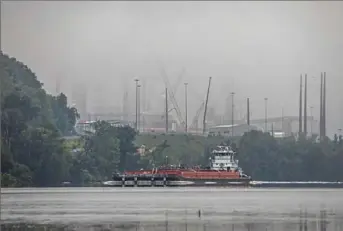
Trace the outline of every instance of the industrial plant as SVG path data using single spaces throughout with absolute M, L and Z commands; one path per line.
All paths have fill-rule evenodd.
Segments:
M 138 78 L 134 79 L 135 92 L 124 91 L 123 99 L 121 107 L 96 107 L 93 113 L 87 112 L 86 93 L 73 94 L 76 96 L 73 102 L 80 113 L 80 119 L 76 125 L 76 131 L 81 134 L 85 131 L 92 131 L 91 124 L 98 120 L 106 120 L 114 126 L 131 126 L 141 133 L 184 133 L 204 135 L 241 136 L 246 132 L 253 130 L 258 130 L 271 133 L 274 137 L 299 136 L 309 136 L 318 135 L 320 139 L 326 136 L 326 72 L 321 73 L 320 94 L 320 113 L 318 123 L 312 112 L 312 107 L 309 108 L 307 101 L 307 75 L 300 75 L 299 100 L 299 115 L 281 115 L 277 117 L 272 117 L 268 116 L 268 98 L 264 98 L 264 118 L 251 118 L 250 98 L 246 98 L 246 103 L 244 112 L 239 114 L 236 105 L 234 97 L 234 92 L 229 93 L 229 100 L 226 101 L 227 106 L 224 114 L 216 113 L 215 108 L 209 105 L 209 100 L 211 97 L 211 85 L 212 77 L 208 78 L 207 88 L 203 100 L 194 114 L 193 118 L 188 118 L 188 83 L 184 83 L 184 95 L 182 104 L 185 108 L 181 110 L 180 103 L 176 98 L 176 91 L 181 82 L 179 77 L 176 87 L 171 85 L 167 76 L 163 70 L 161 73 L 163 77 L 165 87 L 163 96 L 164 100 L 164 107 L 154 111 L 149 107 L 149 103 L 144 93 L 145 86 L 142 84 L 147 82 L 138 80 Z M 134 110 L 130 110 L 133 106 L 128 102 L 129 95 L 134 98 Z M 309 116 L 308 109 L 311 111 Z

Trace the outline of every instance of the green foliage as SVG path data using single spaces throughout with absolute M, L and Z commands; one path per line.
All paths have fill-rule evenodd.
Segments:
M 104 121 L 100 121 L 94 124 L 95 133 L 73 141 L 62 139 L 62 135 L 73 135 L 75 122 L 79 116 L 76 109 L 68 107 L 67 98 L 63 93 L 57 96 L 52 96 L 46 93 L 34 73 L 23 64 L 6 55 L 0 54 L 1 92 L 1 168 L 2 186 L 56 186 L 65 181 L 70 181 L 74 184 L 88 184 L 108 178 L 119 168 L 123 170 L 137 162 L 137 158 L 134 154 L 136 149 L 133 143 L 136 133 L 131 127 L 113 127 Z
M 220 136 L 212 136 L 208 137 L 187 135 L 142 135 L 138 136 L 136 141 L 138 146 L 144 145 L 146 150 L 145 155 L 140 158 L 141 168 L 148 167 L 158 166 L 166 163 L 166 157 L 168 157 L 168 164 L 174 164 L 197 165 L 199 164 L 206 165 L 211 151 L 214 146 L 225 143 L 230 144 L 238 153 L 239 162 L 244 171 L 256 180 L 277 181 L 337 181 L 343 181 L 343 171 L 342 167 L 343 161 L 343 142 L 339 143 L 328 139 L 321 143 L 316 143 L 316 137 L 297 140 L 293 137 L 289 137 L 282 139 L 276 139 L 268 133 L 264 133 L 257 131 L 251 131 L 240 138 L 234 137 L 232 142 Z
M 303 139 L 298 141 L 292 137 L 277 140 L 266 133 L 253 131 L 244 135 L 241 139 L 239 145 L 239 158 L 241 167 L 255 179 L 260 180 L 311 181 L 343 181 L 343 171 L 341 167 L 343 163 L 343 145 L 327 140 L 326 142 L 318 143 L 313 139 Z
M 82 137 L 83 150 L 75 153 L 73 156 L 72 165 L 70 170 L 72 182 L 76 182 L 82 185 L 86 185 L 92 183 L 105 180 L 110 180 L 110 178 L 114 172 L 119 170 L 122 167 L 121 171 L 126 169 L 122 160 L 128 161 L 128 166 L 135 166 L 137 156 L 135 156 L 136 149 L 133 143 L 136 134 L 133 128 L 127 126 L 123 127 L 114 127 L 104 121 L 99 121 L 93 124 L 95 132 Z
M 43 186 L 60 184 L 61 179 L 67 178 L 69 174 L 68 163 L 69 154 L 64 148 L 61 134 L 65 135 L 72 132 L 76 119 L 78 115 L 76 109 L 67 107 L 67 98 L 62 94 L 56 97 L 47 94 L 33 72 L 25 65 L 1 53 L 0 55 L 1 109 L 1 171 L 4 185 L 22 186 L 35 185 Z
M 76 109 L 72 107 L 73 108 L 69 108 L 67 105 L 67 98 L 62 92 L 61 94 L 55 97 L 51 97 L 49 98 L 51 103 L 52 109 L 53 112 L 55 116 L 54 121 L 57 127 L 58 127 L 62 134 L 67 135 L 71 135 L 75 134 L 74 130 L 74 126 L 76 122 L 76 119 L 80 118 L 79 117 L 79 115 Z
M 95 135 L 85 136 L 84 139 L 84 152 L 80 152 L 76 157 L 73 171 L 81 173 L 79 181 L 86 183 L 84 180 L 89 180 L 93 177 L 89 177 L 90 175 L 93 176 L 94 180 L 98 181 L 102 180 L 102 176 L 111 176 L 113 171 L 118 168 L 120 153 L 119 145 L 119 140 L 116 135 L 117 129 L 109 124 L 103 121 L 99 121 L 94 124 L 95 131 Z
M 202 136 L 190 135 L 185 135 L 183 134 L 179 135 L 175 134 L 159 135 L 141 134 L 143 135 L 138 136 L 136 140 L 137 146 L 144 145 L 146 150 L 144 155 L 141 159 L 141 168 L 148 166 L 148 167 L 157 166 L 164 164 L 168 161 L 168 164 L 178 165 L 181 164 L 190 166 L 202 164 L 208 164 L 208 160 L 210 149 L 217 145 L 226 141 L 225 137 L 216 136 L 206 137 Z

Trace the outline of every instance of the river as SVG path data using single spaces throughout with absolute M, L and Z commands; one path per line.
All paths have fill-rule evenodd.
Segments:
M 128 230 L 199 231 L 207 230 L 264 231 L 274 230 L 287 231 L 295 230 L 338 231 L 343 231 L 343 189 L 275 189 L 227 188 L 21 188 L 17 189 L 1 189 L 1 230 Z

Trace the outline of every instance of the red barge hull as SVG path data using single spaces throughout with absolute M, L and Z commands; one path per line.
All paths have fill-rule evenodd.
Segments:
M 181 186 L 193 186 L 197 187 L 204 186 L 249 186 L 251 179 L 250 177 L 241 177 L 238 172 L 230 171 L 201 170 L 200 170 L 187 169 L 189 170 L 162 170 L 152 171 L 154 170 L 146 171 L 147 170 L 125 172 L 125 173 L 121 175 L 117 174 L 118 175 L 113 176 L 113 181 L 107 186 L 128 187 L 132 187 L 136 186 L 141 187 L 147 187 L 160 186 L 164 187 Z

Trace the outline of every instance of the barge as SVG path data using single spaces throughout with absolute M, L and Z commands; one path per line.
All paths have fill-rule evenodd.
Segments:
M 197 187 L 202 186 L 249 186 L 251 181 L 251 177 L 245 174 L 242 169 L 238 164 L 238 160 L 235 158 L 236 154 L 230 146 L 218 146 L 211 151 L 211 156 L 209 160 L 209 166 L 205 168 L 199 167 L 193 167 L 189 168 L 180 166 L 163 166 L 149 170 L 127 171 L 121 174 L 114 174 L 111 181 L 104 182 L 104 186 L 121 187 L 164 187 L 187 186 L 193 186 Z

